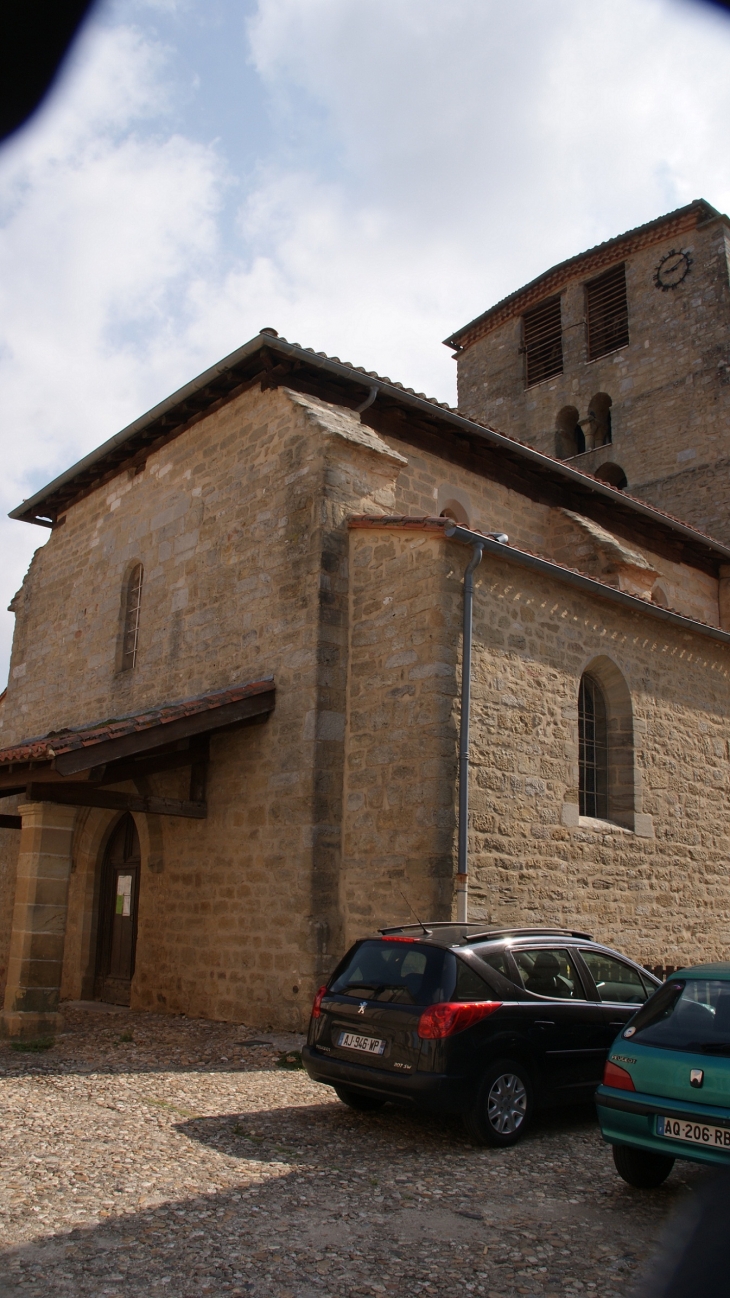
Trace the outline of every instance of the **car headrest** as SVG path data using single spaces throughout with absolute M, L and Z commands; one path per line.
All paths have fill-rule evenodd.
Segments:
M 533 968 L 533 973 L 539 972 L 543 974 L 557 974 L 560 970 L 560 963 L 558 958 L 550 951 L 537 951 Z

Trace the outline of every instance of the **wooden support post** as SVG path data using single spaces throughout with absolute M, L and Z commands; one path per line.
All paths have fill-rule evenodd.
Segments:
M 4 1011 L 0 1019 L 0 1030 L 4 1035 L 20 1039 L 31 1039 L 53 1035 L 62 1024 L 58 1010 L 66 926 L 67 898 L 75 808 L 48 803 L 30 802 L 19 806 L 22 826 Z
M 190 740 L 190 754 L 191 762 L 189 798 L 191 802 L 204 804 L 206 799 L 207 778 L 210 740 L 208 735 L 204 735 Z

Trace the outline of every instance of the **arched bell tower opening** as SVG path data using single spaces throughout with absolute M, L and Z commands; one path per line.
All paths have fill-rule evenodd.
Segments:
M 127 812 L 117 824 L 108 840 L 102 861 L 99 895 L 97 964 L 95 982 L 95 998 L 112 1004 L 129 1005 L 135 962 L 141 856 L 139 838 L 133 817 Z

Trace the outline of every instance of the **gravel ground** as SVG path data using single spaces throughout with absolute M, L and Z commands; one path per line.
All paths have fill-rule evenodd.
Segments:
M 618 1179 L 591 1111 L 545 1116 L 519 1146 L 504 1152 L 470 1146 L 459 1123 L 388 1107 L 373 1116 L 353 1113 L 303 1072 L 279 1067 L 281 1052 L 301 1045 L 301 1039 L 232 1025 L 78 1006 L 66 1010 L 66 1030 L 51 1050 L 24 1054 L 0 1045 L 0 1129 L 2 1133 L 0 1298 L 58 1294 L 120 1296 L 275 1295 L 284 1298 L 394 1294 L 574 1295 L 622 1298 L 631 1291 L 668 1217 L 697 1182 L 701 1170 L 691 1163 L 678 1164 L 661 1191 L 635 1192 Z

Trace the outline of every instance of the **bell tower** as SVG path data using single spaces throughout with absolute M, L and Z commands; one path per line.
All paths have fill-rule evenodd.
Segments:
M 461 412 L 650 502 L 722 541 L 730 539 L 730 219 L 701 199 L 553 267 L 446 339 L 456 354 Z

